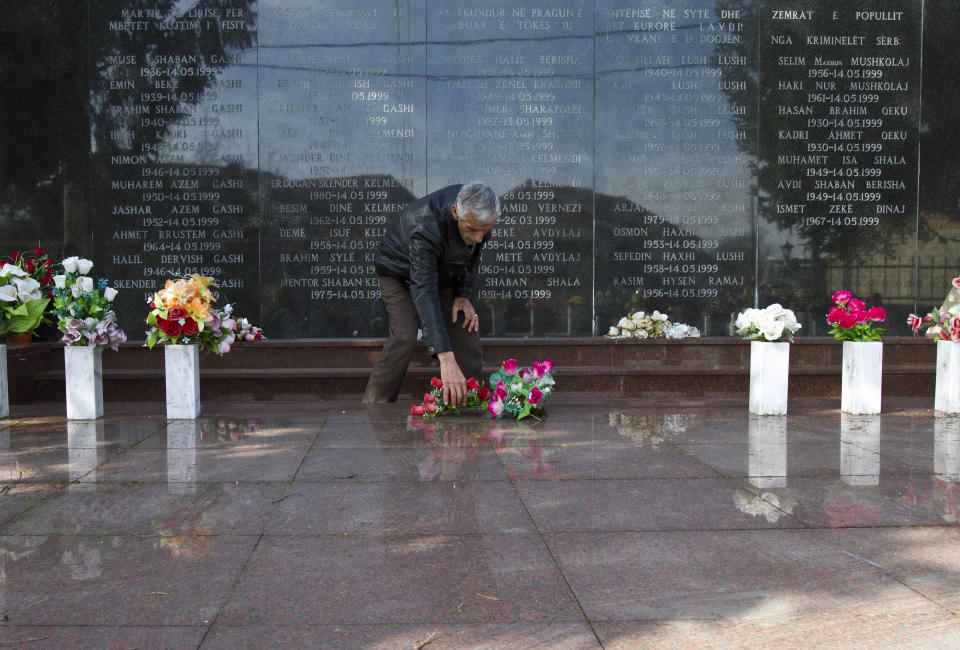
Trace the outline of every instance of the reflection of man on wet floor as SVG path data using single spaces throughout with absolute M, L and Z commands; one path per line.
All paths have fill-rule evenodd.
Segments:
M 443 188 L 409 204 L 388 226 L 375 258 L 383 302 L 388 315 L 389 331 L 380 356 L 367 385 L 363 402 L 378 403 L 396 401 L 417 341 L 417 329 L 422 329 L 429 354 L 439 361 L 444 401 L 458 406 L 466 396 L 467 377 L 481 378 L 482 360 L 478 317 L 471 302 L 481 250 L 499 216 L 499 200 L 491 188 L 479 182 Z

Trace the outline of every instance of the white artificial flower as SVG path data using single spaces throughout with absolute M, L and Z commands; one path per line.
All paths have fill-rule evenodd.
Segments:
M 773 303 L 767 307 L 764 311 L 770 316 L 774 318 L 779 318 L 785 311 L 783 307 L 778 303 Z
M 629 317 L 633 320 L 640 320 L 645 319 L 646 315 L 644 311 L 637 311 Z
M 75 282 L 75 283 L 71 285 L 71 295 L 75 298 L 79 298 L 80 294 L 82 290 L 80 284 Z
M 644 329 L 638 328 L 633 332 L 633 338 L 644 339 L 648 338 L 648 333 Z
M 104 297 L 108 302 L 112 302 L 118 294 L 117 290 L 111 287 L 106 287 L 103 293 Z
M 631 320 L 625 317 L 618 322 L 617 326 L 622 330 L 632 330 L 636 328 L 635 323 Z
M 79 259 L 77 256 L 70 256 L 72 257 L 65 258 L 62 262 L 65 271 L 69 273 L 74 273 L 77 271 Z
M 28 276 L 29 274 L 19 267 L 15 265 L 9 263 L 5 263 L 0 271 L 0 277 L 6 277 L 10 275 L 17 277 L 23 278 Z
M 40 284 L 36 279 L 29 277 L 24 278 L 14 278 L 11 282 L 16 288 L 18 296 L 21 302 L 35 299 L 42 298 L 42 293 L 40 290 Z
M 57 275 L 53 276 L 53 278 L 56 288 L 63 289 L 65 288 L 66 276 L 61 274 L 62 275 Z
M 92 318 L 93 317 L 89 317 L 83 320 L 83 324 L 85 329 L 91 331 L 91 332 L 95 330 L 97 323 L 96 319 Z
M 17 301 L 17 294 L 16 287 L 11 284 L 0 286 L 0 300 L 7 302 L 12 302 Z
M 83 292 L 89 292 L 93 291 L 94 285 L 93 278 L 85 276 L 78 278 L 78 281 L 81 286 Z
M 761 324 L 760 331 L 764 338 L 769 341 L 776 341 L 782 336 L 784 328 L 784 323 L 779 320 L 770 319 Z
M 651 316 L 654 321 L 667 321 L 669 317 L 665 314 L 660 313 L 659 311 L 655 310 Z
M 234 309 L 231 304 L 227 303 L 223 308 L 222 311 L 225 315 L 229 316 L 233 311 Z
M 77 261 L 77 269 L 81 275 L 87 275 L 92 267 L 94 263 L 92 261 L 87 259 L 82 258 Z
M 607 336 L 612 337 L 619 335 L 619 329 L 615 326 L 611 326 L 609 329 Z

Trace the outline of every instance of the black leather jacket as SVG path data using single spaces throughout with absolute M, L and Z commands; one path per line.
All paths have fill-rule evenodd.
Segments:
M 377 275 L 394 277 L 408 282 L 429 352 L 433 356 L 452 349 L 446 325 L 450 318 L 450 314 L 444 314 L 440 302 L 440 289 L 453 289 L 455 296 L 472 300 L 476 273 L 483 245 L 489 237 L 489 233 L 477 246 L 467 246 L 459 233 L 457 221 L 453 217 L 451 209 L 462 185 L 451 185 L 410 203 L 388 226 L 375 257 Z

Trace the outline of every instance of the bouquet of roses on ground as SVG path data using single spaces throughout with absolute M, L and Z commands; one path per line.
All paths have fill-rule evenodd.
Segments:
M 235 340 L 237 323 L 231 316 L 232 308 L 229 304 L 219 311 L 211 305 L 215 300 L 210 288 L 216 286 L 212 278 L 196 275 L 177 280 L 168 280 L 164 289 L 157 292 L 150 303 L 151 310 L 147 318 L 147 324 L 151 326 L 147 333 L 146 346 L 152 349 L 156 344 L 187 344 L 198 343 L 203 350 L 215 354 L 226 354 Z
M 489 384 L 494 387 L 486 408 L 492 418 L 498 418 L 506 414 L 518 420 L 531 415 L 539 417 L 545 413 L 545 403 L 552 393 L 555 382 L 552 375 L 553 363 L 548 360 L 534 363 L 532 368 L 519 370 L 515 359 L 506 359 L 500 369 L 491 375 Z
M 886 310 L 878 306 L 868 307 L 864 301 L 857 298 L 848 290 L 834 292 L 832 298 L 834 305 L 826 316 L 827 323 L 833 326 L 829 333 L 835 336 L 836 340 L 861 342 L 880 341 L 884 330 L 873 325 L 885 320 L 887 315 Z
M 916 334 L 921 328 L 926 330 L 926 336 L 954 342 L 960 342 L 960 300 L 957 295 L 960 290 L 960 276 L 952 280 L 952 288 L 946 299 L 939 309 L 935 308 L 922 318 L 915 314 L 910 314 L 907 320 L 908 324 Z
M 458 413 L 460 408 L 475 409 L 486 409 L 492 419 L 506 415 L 518 419 L 530 416 L 541 416 L 545 413 L 544 404 L 552 393 L 555 381 L 552 375 L 553 363 L 548 360 L 534 363 L 532 368 L 519 370 L 515 359 L 506 359 L 500 369 L 492 374 L 489 381 L 490 388 L 482 386 L 473 378 L 467 379 L 467 394 L 466 405 L 458 408 L 444 403 L 442 395 L 442 381 L 434 376 L 431 381 L 431 391 L 425 395 L 423 404 L 411 406 L 411 414 L 433 417 L 449 412 Z
M 739 314 L 735 322 L 737 334 L 749 340 L 776 342 L 790 341 L 794 333 L 802 327 L 792 310 L 783 308 L 780 304 L 775 303 L 762 310 L 750 308 Z
M 92 261 L 74 256 L 63 260 L 62 265 L 65 273 L 53 276 L 54 286 L 53 311 L 58 317 L 58 327 L 63 334 L 61 341 L 68 346 L 108 346 L 116 352 L 119 344 L 126 341 L 127 337 L 119 325 L 111 304 L 118 292 L 107 285 L 107 280 L 102 278 L 96 281 L 87 275 L 93 265 Z

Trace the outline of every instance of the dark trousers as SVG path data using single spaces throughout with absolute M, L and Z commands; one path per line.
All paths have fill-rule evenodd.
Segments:
M 363 400 L 367 403 L 396 402 L 417 342 L 417 333 L 420 326 L 420 321 L 408 286 L 396 278 L 381 276 L 379 279 L 382 299 L 388 315 L 389 331 L 379 358 L 368 382 Z M 463 327 L 463 315 L 461 311 L 455 324 L 450 321 L 455 291 L 440 289 L 440 299 L 442 310 L 456 361 L 466 378 L 472 377 L 482 383 L 482 349 L 479 332 L 468 332 Z M 429 384 L 425 381 L 422 393 L 429 392 Z

